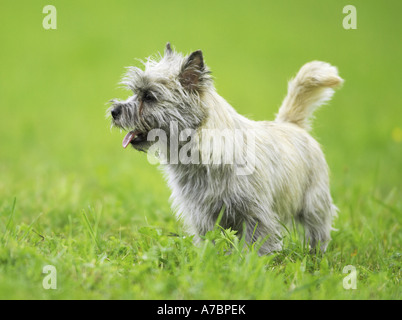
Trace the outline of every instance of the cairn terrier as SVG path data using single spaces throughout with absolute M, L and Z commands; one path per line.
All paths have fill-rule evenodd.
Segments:
M 330 232 L 337 209 L 332 200 L 329 188 L 328 168 L 323 154 L 317 141 L 309 135 L 310 121 L 314 110 L 331 99 L 335 88 L 340 86 L 343 81 L 338 75 L 337 68 L 325 62 L 315 61 L 305 64 L 288 85 L 288 92 L 274 121 L 253 121 L 237 113 L 230 104 L 216 92 L 209 68 L 205 64 L 202 52 L 198 50 L 186 56 L 174 51 L 168 42 L 163 55 L 155 59 L 149 58 L 144 62 L 145 68 L 130 67 L 122 82 L 134 93 L 126 101 L 114 100 L 109 110 L 112 120 L 112 125 L 128 131 L 123 140 L 123 148 L 131 144 L 135 149 L 158 154 L 169 185 L 172 191 L 171 199 L 174 210 L 197 242 L 209 231 L 213 229 L 218 218 L 220 226 L 234 229 L 250 243 L 264 239 L 258 253 L 265 254 L 282 249 L 282 232 L 285 225 L 294 220 L 304 227 L 307 240 L 312 248 L 319 246 L 324 252 L 330 240 Z

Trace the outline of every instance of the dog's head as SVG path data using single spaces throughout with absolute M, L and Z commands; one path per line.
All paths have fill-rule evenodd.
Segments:
M 129 67 L 122 83 L 134 93 L 126 101 L 112 100 L 112 105 L 109 110 L 112 121 L 112 125 L 128 131 L 123 141 L 124 148 L 130 144 L 137 150 L 146 151 L 153 142 L 147 140 L 148 132 L 153 129 L 163 129 L 169 138 L 169 127 L 172 121 L 176 122 L 180 131 L 187 128 L 197 129 L 206 118 L 206 110 L 202 103 L 202 97 L 204 92 L 213 86 L 209 71 L 204 62 L 202 52 L 198 50 L 185 57 L 173 51 L 168 42 L 164 54 L 156 60 L 149 58 L 144 62 L 145 70 L 135 67 Z

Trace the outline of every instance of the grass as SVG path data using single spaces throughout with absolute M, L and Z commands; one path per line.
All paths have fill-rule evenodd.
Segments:
M 343 3 L 331 0 L 321 4 L 313 1 L 258 2 L 208 1 L 199 4 L 177 1 L 173 3 L 120 1 L 111 8 L 109 2 L 53 1 L 58 13 L 58 29 L 45 31 L 42 27 L 44 1 L 17 1 L 2 4 L 0 33 L 2 40 L 0 90 L 0 299 L 401 299 L 402 137 L 402 126 L 400 114 L 401 24 L 398 14 L 402 5 L 395 0 L 386 3 L 355 1 L 358 17 L 358 30 L 342 29 Z M 331 103 L 316 114 L 313 134 L 323 146 L 331 171 L 331 187 L 334 200 L 340 211 L 327 253 L 311 254 L 299 233 L 290 228 L 284 235 L 284 251 L 260 258 L 257 254 L 257 245 L 247 245 L 232 231 L 216 227 L 199 247 L 194 246 L 171 211 L 168 199 L 170 193 L 158 169 L 148 163 L 145 156 L 121 148 L 122 133 L 110 130 L 104 115 L 107 101 L 115 97 L 125 98 L 129 93 L 115 86 L 126 66 L 135 64 L 134 58 L 141 58 L 162 50 L 168 40 L 180 51 L 187 52 L 201 48 L 215 77 L 218 90 L 239 112 L 257 120 L 272 119 L 286 91 L 286 82 L 303 63 L 314 59 L 328 61 L 338 66 L 345 83 Z M 57 272 L 57 290 L 45 290 L 42 285 L 45 265 L 55 265 Z M 357 290 L 347 290 L 343 288 L 344 268 L 350 264 L 357 269 Z

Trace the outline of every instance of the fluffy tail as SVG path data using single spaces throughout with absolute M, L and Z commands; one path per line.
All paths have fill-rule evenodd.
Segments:
M 310 125 L 309 121 L 314 111 L 324 103 L 330 100 L 334 92 L 334 88 L 338 87 L 343 83 L 343 79 L 339 77 L 337 68 L 327 63 L 318 61 L 313 61 L 304 65 L 300 70 L 294 79 L 291 80 L 288 85 L 288 92 L 280 108 L 276 118 L 276 122 L 290 122 L 310 131 Z

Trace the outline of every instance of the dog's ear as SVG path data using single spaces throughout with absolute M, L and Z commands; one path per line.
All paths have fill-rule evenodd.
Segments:
M 167 56 L 173 53 L 173 51 L 171 47 L 170 42 L 167 42 L 164 53 L 165 56 Z
M 201 50 L 197 50 L 189 55 L 186 59 L 182 67 L 179 77 L 180 82 L 185 89 L 190 90 L 198 90 L 201 78 L 201 77 L 205 69 L 204 66 L 204 62 L 202 52 Z

